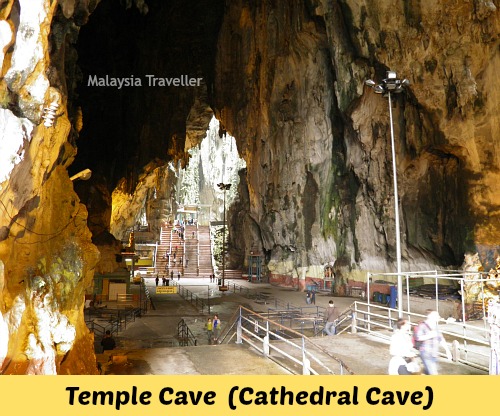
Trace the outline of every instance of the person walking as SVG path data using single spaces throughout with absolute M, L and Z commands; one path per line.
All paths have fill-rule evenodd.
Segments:
M 306 304 L 311 304 L 311 292 L 308 290 L 306 293 Z
M 218 315 L 214 315 L 213 322 L 212 320 L 213 326 L 213 337 L 214 341 L 217 341 L 219 337 L 220 333 L 221 323 L 219 317 L 218 319 Z
M 390 351 L 391 359 L 389 363 L 388 372 L 389 375 L 404 375 L 417 374 L 419 370 L 419 366 L 414 360 L 417 354 L 416 350 L 413 347 L 410 330 L 411 330 L 411 324 L 405 319 L 401 318 L 396 321 L 396 327 L 390 341 Z
M 339 314 L 336 307 L 335 306 L 333 300 L 330 300 L 328 306 L 325 310 L 324 315 L 325 326 L 324 330 L 326 334 L 330 336 L 336 334 L 336 321 L 338 318 Z
M 157 273 L 155 280 L 156 286 L 158 286 L 159 282 L 159 276 Z
M 438 369 L 437 360 L 440 345 L 445 351 L 448 359 L 451 360 L 452 358 L 451 352 L 443 336 L 438 327 L 438 322 L 441 319 L 437 311 L 429 309 L 427 311 L 427 316 L 424 322 L 419 323 L 415 331 L 414 335 L 423 365 L 425 374 L 430 375 L 438 375 Z
M 178 271 L 177 276 L 177 277 L 179 281 L 181 276 L 180 272 L 181 271 Z

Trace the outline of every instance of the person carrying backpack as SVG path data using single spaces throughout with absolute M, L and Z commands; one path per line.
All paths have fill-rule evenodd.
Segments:
M 428 375 L 438 375 L 438 368 L 437 361 L 440 345 L 445 351 L 448 359 L 451 360 L 452 358 L 451 352 L 442 334 L 438 328 L 438 323 L 440 319 L 439 313 L 434 310 L 427 310 L 427 315 L 426 320 L 418 324 L 414 332 L 414 338 L 415 346 L 419 351 L 424 368 L 424 373 Z

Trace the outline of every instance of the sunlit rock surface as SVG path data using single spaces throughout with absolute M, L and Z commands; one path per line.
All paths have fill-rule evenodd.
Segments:
M 0 138 L 2 176 L 0 180 L 0 256 L 1 320 L 0 368 L 3 374 L 15 374 L 96 373 L 93 339 L 84 322 L 83 309 L 85 290 L 92 284 L 93 270 L 99 255 L 91 240 L 91 235 L 87 226 L 87 210 L 75 193 L 67 171 L 77 151 L 68 141 L 71 126 L 66 113 L 65 98 L 61 90 L 50 86 L 47 75 L 53 68 L 49 59 L 49 36 L 52 18 L 58 7 L 57 2 L 37 1 L 2 2 L 0 14 L 13 31 L 11 48 L 4 48 L 1 87 L 2 92 Z M 43 125 L 44 107 L 56 101 L 58 107 L 55 119 L 50 126 Z

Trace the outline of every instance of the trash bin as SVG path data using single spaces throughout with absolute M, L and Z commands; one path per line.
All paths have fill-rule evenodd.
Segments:
M 221 286 L 222 284 L 222 280 L 220 277 L 218 280 L 218 285 Z
M 378 292 L 374 292 L 373 295 L 373 300 L 374 302 L 378 302 L 378 298 L 380 293 Z
M 170 279 L 166 279 L 166 286 L 169 286 Z

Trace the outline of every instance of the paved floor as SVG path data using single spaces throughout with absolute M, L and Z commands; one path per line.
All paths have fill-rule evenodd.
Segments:
M 347 297 L 333 297 L 327 293 L 317 293 L 315 305 L 307 305 L 304 293 L 263 283 L 252 283 L 242 280 L 227 281 L 228 286 L 235 291 L 219 292 L 217 283 L 210 283 L 208 278 L 203 279 L 197 278 L 181 279 L 178 283 L 200 298 L 210 302 L 210 314 L 206 306 L 202 311 L 176 294 L 155 294 L 155 279 L 146 279 L 146 284 L 152 296 L 155 308 L 132 323 L 116 337 L 117 349 L 97 356 L 105 374 L 290 374 L 284 368 L 259 354 L 247 344 L 236 344 L 210 345 L 205 328 L 206 319 L 217 313 L 223 325 L 229 321 L 240 304 L 257 312 L 267 312 L 278 304 L 288 304 L 299 307 L 322 310 L 326 307 L 331 298 L 341 311 L 347 309 L 356 299 Z M 334 337 L 320 336 L 313 338 L 314 342 L 341 360 L 356 374 L 386 374 L 389 360 L 388 341 L 365 334 L 353 334 L 345 333 Z M 182 318 L 197 339 L 197 346 L 183 347 L 171 347 L 176 344 L 177 325 Z M 484 371 L 460 364 L 441 360 L 440 364 L 441 374 L 485 374 Z M 247 288 L 259 296 L 243 296 Z

